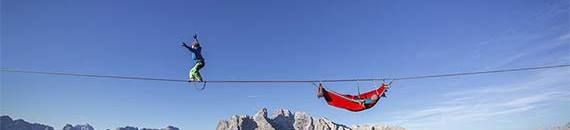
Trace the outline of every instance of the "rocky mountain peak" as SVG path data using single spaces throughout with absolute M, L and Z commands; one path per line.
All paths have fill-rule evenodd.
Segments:
M 404 128 L 394 126 L 384 125 L 354 125 L 350 127 L 340 124 L 338 124 L 328 119 L 324 118 L 314 118 L 303 112 L 295 112 L 293 115 L 291 111 L 284 109 L 278 109 L 272 112 L 271 117 L 267 117 L 267 110 L 268 109 L 264 108 L 259 111 L 252 117 L 246 115 L 244 116 L 240 116 L 234 115 L 228 120 L 222 120 L 218 123 L 217 130 L 404 130 Z
M 91 125 L 87 124 L 81 125 L 77 125 L 73 126 L 69 124 L 66 124 L 63 128 L 63 130 L 94 130 L 94 129 Z
M 0 130 L 54 130 L 54 128 L 46 125 L 35 123 L 30 123 L 25 121 L 21 119 L 14 120 L 8 116 L 1 116 L 0 119 Z

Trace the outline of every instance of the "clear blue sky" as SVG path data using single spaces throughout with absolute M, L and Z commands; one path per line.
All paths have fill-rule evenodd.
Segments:
M 207 64 L 201 73 L 208 80 L 244 80 L 368 78 L 419 75 L 562 64 L 569 64 L 570 48 L 569 0 L 479 0 L 391 1 L 387 0 L 369 1 L 165 1 L 109 0 L 87 1 L 61 0 L 52 1 L 32 0 L 1 0 L 1 40 L 1 67 L 31 70 L 184 79 L 193 62 L 189 53 L 178 45 L 183 41 L 190 41 L 192 33 L 198 32 Z M 315 97 L 314 88 L 309 84 L 209 84 L 205 91 L 195 91 L 191 85 L 183 83 L 85 78 L 7 73 L 0 73 L 0 114 L 47 124 L 59 129 L 66 123 L 77 124 L 90 123 L 98 130 L 128 125 L 141 127 L 160 128 L 171 125 L 186 129 L 214 129 L 219 121 L 235 114 L 252 114 L 266 106 L 270 111 L 280 108 L 306 112 L 317 117 L 325 117 L 343 124 L 391 124 L 413 129 L 534 129 L 563 124 L 570 121 L 570 69 L 548 70 L 395 82 L 388 98 L 372 109 L 356 113 L 331 107 Z M 356 93 L 355 83 L 326 84 L 329 89 L 345 93 Z M 363 89 L 373 89 L 372 83 L 363 83 Z

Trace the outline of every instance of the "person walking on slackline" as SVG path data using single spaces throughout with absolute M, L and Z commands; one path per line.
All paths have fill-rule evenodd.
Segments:
M 199 71 L 205 66 L 205 62 L 204 59 L 201 54 L 201 48 L 197 38 L 197 35 L 195 34 L 193 35 L 193 39 L 190 47 L 184 41 L 181 46 L 185 47 L 186 48 L 191 52 L 192 52 L 193 60 L 195 60 L 195 64 L 189 73 L 189 78 L 188 82 L 198 81 L 199 82 L 203 82 L 201 75 Z

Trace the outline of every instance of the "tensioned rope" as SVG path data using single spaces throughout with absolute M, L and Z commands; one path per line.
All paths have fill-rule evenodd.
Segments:
M 523 71 L 545 69 L 549 69 L 566 67 L 570 67 L 570 64 L 565 64 L 561 65 L 543 66 L 536 67 L 516 68 L 496 70 L 481 71 L 471 72 L 453 73 L 443 74 L 427 75 L 413 76 L 401 77 L 387 78 L 383 78 L 349 79 L 336 79 L 314 80 L 214 80 L 202 81 L 205 83 L 304 83 L 327 82 L 345 82 L 366 81 L 397 80 L 405 80 L 422 79 L 431 78 L 448 77 L 468 75 L 474 75 L 496 73 L 512 72 L 519 71 Z M 109 75 L 87 74 L 76 73 L 56 72 L 38 71 L 20 70 L 4 68 L 0 68 L 0 71 L 5 72 L 23 73 L 34 74 L 54 75 L 73 76 L 83 77 L 104 78 L 122 79 L 137 80 L 167 81 L 174 82 L 187 82 L 187 80 L 175 79 L 144 77 L 123 76 Z

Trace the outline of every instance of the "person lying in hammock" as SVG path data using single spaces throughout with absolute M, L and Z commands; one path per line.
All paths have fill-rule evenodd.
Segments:
M 192 43 L 190 48 L 184 41 L 181 46 L 182 46 L 188 49 L 192 54 L 193 60 L 195 60 L 195 64 L 192 69 L 191 69 L 189 74 L 189 78 L 188 82 L 191 82 L 196 81 L 201 82 L 203 81 L 201 75 L 199 71 L 205 66 L 205 61 L 201 54 L 201 48 L 197 38 L 197 36 L 198 35 L 194 34 Z
M 362 94 L 356 95 L 352 95 L 340 94 L 333 91 L 327 90 L 325 89 L 321 83 L 319 83 L 318 86 L 317 93 L 317 97 L 323 97 L 329 105 L 340 108 L 355 112 L 356 112 L 368 109 L 373 107 L 377 103 L 380 98 L 381 97 L 385 97 L 385 92 L 386 92 L 388 88 L 388 84 L 382 83 L 382 84 L 379 88 Z

